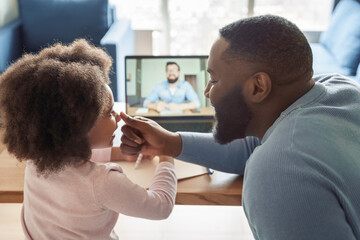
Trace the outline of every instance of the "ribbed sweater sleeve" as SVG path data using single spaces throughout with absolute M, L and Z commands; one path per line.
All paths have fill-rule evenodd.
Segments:
M 250 137 L 235 140 L 228 144 L 224 145 L 218 144 L 211 133 L 199 133 L 179 132 L 182 139 L 182 153 L 176 158 L 181 160 L 197 164 L 225 172 L 232 173 L 243 174 L 244 172 L 246 162 L 249 157 L 256 147 L 260 145 L 261 143 L 259 139 L 255 137 Z
M 167 218 L 170 214 L 175 203 L 176 190 L 177 186 L 177 180 L 173 164 L 166 162 L 160 162 L 156 170 L 150 188 L 147 190 L 129 180 L 122 171 L 119 165 L 110 163 L 106 164 L 107 168 L 104 175 L 97 178 L 94 183 L 94 192 L 95 198 L 99 205 L 116 212 L 131 216 L 156 220 Z

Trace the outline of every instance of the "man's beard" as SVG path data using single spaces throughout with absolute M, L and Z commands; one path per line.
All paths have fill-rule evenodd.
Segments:
M 178 81 L 178 77 L 174 79 L 169 79 L 168 77 L 168 82 L 171 84 L 176 83 Z
M 247 135 L 245 133 L 248 125 L 252 117 L 252 114 L 244 99 L 242 92 L 242 88 L 237 87 L 232 90 L 215 104 L 214 105 L 215 111 L 216 113 L 217 123 L 213 130 L 213 134 L 217 142 L 221 144 L 225 144 L 239 138 L 243 138 Z

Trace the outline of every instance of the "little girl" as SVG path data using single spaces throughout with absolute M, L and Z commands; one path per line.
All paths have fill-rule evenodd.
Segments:
M 0 77 L 0 108 L 4 131 L 4 140 L 9 152 L 13 153 L 19 160 L 28 160 L 25 175 L 23 208 L 21 218 L 26 239 L 119 239 L 113 230 L 119 213 L 149 219 L 163 219 L 168 217 L 174 205 L 177 181 L 174 170 L 173 159 L 162 156 L 156 171 L 150 188 L 147 190 L 131 182 L 122 171 L 121 167 L 114 163 L 95 163 L 90 161 L 91 149 L 111 147 L 120 117 L 113 109 L 113 97 L 110 89 L 108 76 L 112 60 L 103 50 L 90 45 L 84 40 L 78 40 L 68 46 L 58 44 L 42 50 L 38 55 L 26 55 L 11 66 Z

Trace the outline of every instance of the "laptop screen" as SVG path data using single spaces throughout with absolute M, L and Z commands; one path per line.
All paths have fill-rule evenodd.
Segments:
M 209 101 L 204 95 L 204 91 L 210 77 L 206 70 L 208 56 L 125 56 L 126 99 L 127 113 L 132 116 L 143 116 L 157 119 L 162 118 L 180 117 L 190 118 L 207 117 L 213 119 L 214 111 L 210 105 Z

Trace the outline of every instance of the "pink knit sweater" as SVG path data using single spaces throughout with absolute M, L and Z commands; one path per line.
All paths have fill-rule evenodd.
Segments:
M 109 148 L 102 153 L 97 152 L 95 162 L 89 162 L 77 168 L 69 167 L 58 173 L 45 177 L 37 175 L 35 167 L 31 160 L 27 162 L 24 187 L 24 199 L 22 213 L 22 223 L 26 239 L 119 239 L 113 230 L 119 213 L 131 216 L 150 219 L 163 219 L 168 217 L 174 206 L 177 182 L 173 164 L 166 162 L 162 162 L 158 166 L 149 190 L 144 189 L 130 181 L 123 172 L 120 166 L 114 163 L 98 163 L 110 158 Z

